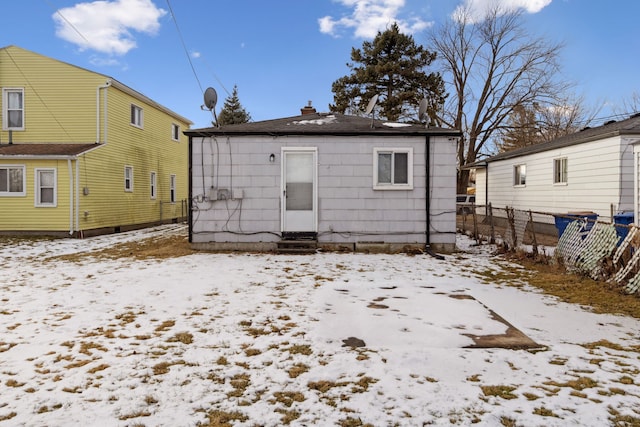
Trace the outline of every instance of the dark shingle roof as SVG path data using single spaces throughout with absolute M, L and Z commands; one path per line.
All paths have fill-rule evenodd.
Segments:
M 423 125 L 403 123 L 392 123 L 364 117 L 324 113 L 315 113 L 285 118 L 240 124 L 226 125 L 215 127 L 187 130 L 183 133 L 189 136 L 245 135 L 378 135 L 438 135 L 459 136 L 460 132 L 456 130 L 431 127 L 427 128 Z
M 482 167 L 489 162 L 513 158 L 521 156 L 579 144 L 592 141 L 616 136 L 629 135 L 640 135 L 640 114 L 635 114 L 627 119 L 619 121 L 611 121 L 597 127 L 591 128 L 586 128 L 582 130 L 556 139 L 548 142 L 532 145 L 506 152 L 472 163 L 465 165 L 464 168 Z
M 0 157 L 16 156 L 25 157 L 33 156 L 54 157 L 68 157 L 78 155 L 99 146 L 99 144 L 92 143 L 88 144 L 67 144 L 45 143 L 29 143 L 27 144 L 0 144 Z

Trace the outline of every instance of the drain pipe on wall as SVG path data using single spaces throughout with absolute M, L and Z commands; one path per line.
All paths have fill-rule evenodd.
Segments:
M 444 256 L 434 253 L 430 245 L 430 211 L 431 183 L 430 176 L 431 172 L 430 161 L 431 160 L 430 153 L 431 144 L 430 143 L 430 138 L 427 134 L 425 138 L 425 202 L 426 224 L 425 247 L 425 252 L 429 255 L 440 260 L 445 260 Z

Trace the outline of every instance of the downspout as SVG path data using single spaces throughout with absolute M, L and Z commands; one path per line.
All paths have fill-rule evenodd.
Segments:
M 430 174 L 431 174 L 430 161 L 430 150 L 431 146 L 428 134 L 425 138 L 425 207 L 426 219 L 425 252 L 436 259 L 445 260 L 444 256 L 434 253 L 430 245 L 430 221 L 431 223 L 430 214 L 430 201 L 431 193 L 430 189 L 431 185 Z
M 193 187 L 192 170 L 193 166 L 192 157 L 193 148 L 192 147 L 193 141 L 193 137 L 189 135 L 188 154 L 188 218 L 188 242 L 192 243 L 193 226 L 192 221 L 193 216 L 192 207 L 192 195 Z M 201 153 L 202 159 L 204 156 L 204 149 Z M 205 137 L 202 137 L 203 142 Z M 203 177 L 204 175 L 204 169 L 203 171 Z M 203 192 L 205 191 L 203 186 Z
M 111 81 L 107 81 L 105 84 L 96 88 L 96 143 L 100 143 L 100 91 L 101 89 L 106 89 L 111 86 Z M 106 145 L 107 139 L 107 91 L 105 90 L 104 97 L 104 106 L 103 110 L 104 118 L 104 142 Z
M 73 169 L 71 163 L 71 159 L 67 159 L 68 164 L 69 184 L 69 197 L 70 201 L 69 205 L 70 209 L 70 226 L 69 235 L 72 236 L 74 231 L 74 195 L 73 191 L 74 189 L 73 180 L 74 182 Z
M 75 198 L 76 202 L 75 205 L 76 209 L 75 213 L 76 219 L 76 230 L 82 235 L 80 227 L 79 217 L 80 199 L 80 181 L 79 160 L 77 157 L 75 160 L 75 178 L 76 176 L 75 182 L 76 186 L 75 191 Z
M 485 162 L 485 212 L 485 216 L 488 216 L 489 197 L 488 196 L 489 184 L 488 186 L 489 176 L 489 162 Z

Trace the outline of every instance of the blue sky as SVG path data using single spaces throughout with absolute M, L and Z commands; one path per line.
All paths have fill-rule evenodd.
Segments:
M 347 65 L 352 47 L 358 48 L 391 22 L 397 21 L 404 32 L 411 33 L 418 43 L 425 43 L 428 28 L 444 21 L 463 2 L 480 10 L 491 0 L 282 0 L 278 1 L 238 0 L 224 2 L 212 0 L 113 0 L 95 1 L 61 0 L 23 0 L 3 3 L 3 19 L 0 46 L 14 45 L 113 77 L 193 121 L 195 127 L 209 127 L 212 118 L 210 112 L 201 110 L 203 91 L 209 86 L 215 88 L 219 98 L 217 112 L 237 84 L 241 103 L 256 121 L 297 115 L 310 99 L 318 111 L 326 111 L 333 100 L 331 82 L 349 73 Z M 525 10 L 525 23 L 531 33 L 565 44 L 560 57 L 565 78 L 575 83 L 577 94 L 583 95 L 588 106 L 604 106 L 598 116 L 608 116 L 618 111 L 623 100 L 640 91 L 637 75 L 640 63 L 640 38 L 635 35 L 636 20 L 640 13 L 640 1 L 622 0 L 613 2 L 574 0 L 499 0 Z

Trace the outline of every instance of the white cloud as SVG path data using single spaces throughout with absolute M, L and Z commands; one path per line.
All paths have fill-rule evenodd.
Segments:
M 53 16 L 56 26 L 56 36 L 79 46 L 81 50 L 89 49 L 108 54 L 123 55 L 137 46 L 132 31 L 153 35 L 157 33 L 160 27 L 159 19 L 168 12 L 156 7 L 151 0 L 116 0 L 114 1 L 99 1 L 79 3 L 74 6 L 58 10 Z
M 464 0 L 463 4 L 454 11 L 453 16 L 459 15 L 460 11 L 463 9 L 470 11 L 470 15 L 473 20 L 482 20 L 488 10 L 496 6 L 500 7 L 506 11 L 524 10 L 529 13 L 536 13 L 540 11 L 545 7 L 551 4 L 552 0 Z
M 405 5 L 405 0 L 335 0 L 344 6 L 352 9 L 350 14 L 341 18 L 337 19 L 331 16 L 326 16 L 318 19 L 319 28 L 322 33 L 328 34 L 334 36 L 338 36 L 341 29 L 348 29 L 353 30 L 356 37 L 363 38 L 371 38 L 375 37 L 378 31 L 383 31 L 393 23 L 397 23 L 401 31 L 405 33 L 416 33 L 428 27 L 430 23 L 425 21 L 418 17 L 412 17 L 408 19 L 402 19 L 398 17 L 401 10 Z
M 192 51 L 191 53 L 191 57 L 195 59 L 200 58 L 201 56 L 201 52 L 197 51 Z

